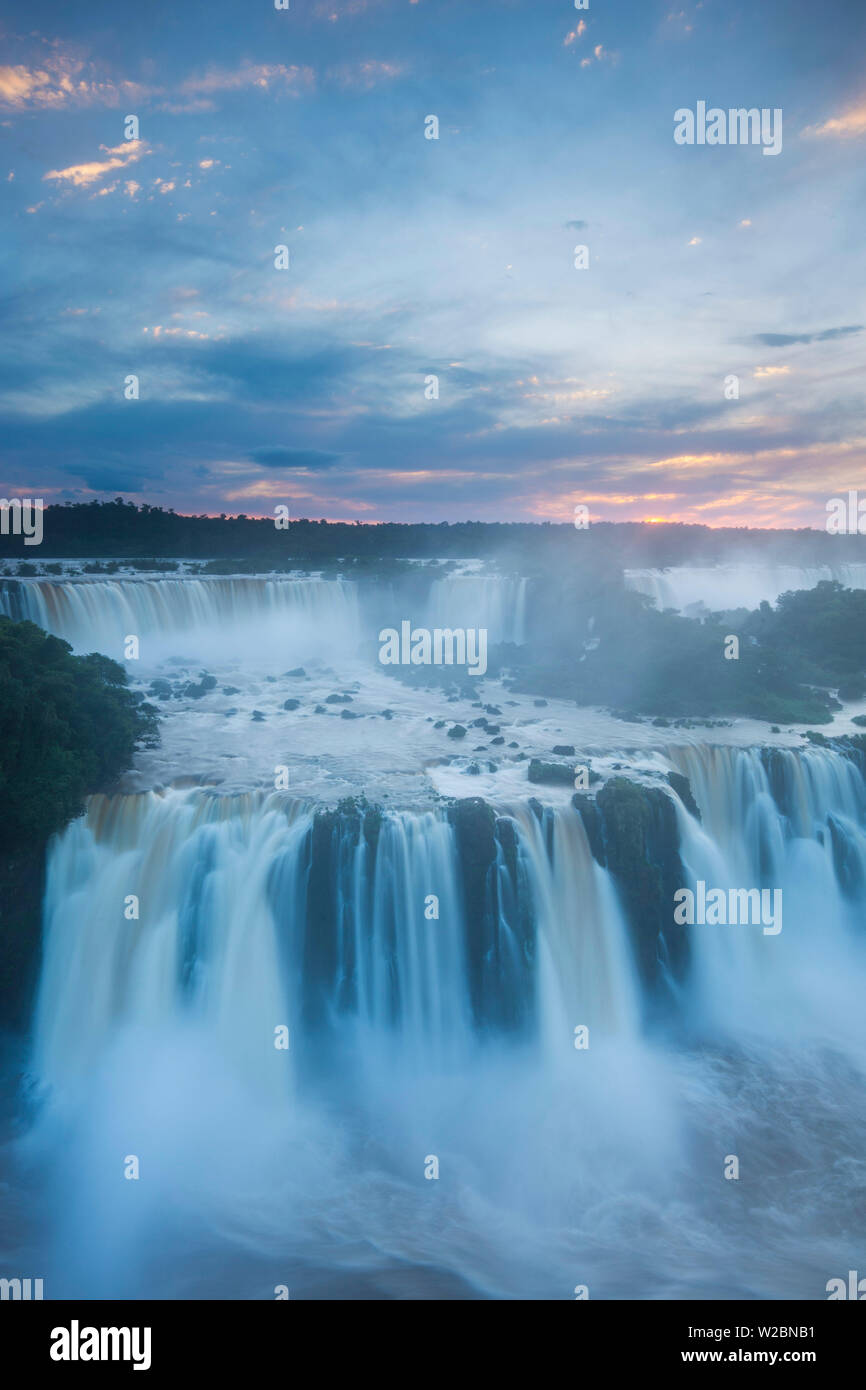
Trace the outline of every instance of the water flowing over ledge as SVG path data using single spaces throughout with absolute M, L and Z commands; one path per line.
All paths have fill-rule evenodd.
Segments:
M 324 628 L 329 646 L 351 650 L 365 634 L 372 641 L 378 629 L 377 618 L 395 623 L 406 617 L 430 627 L 487 629 L 490 642 L 523 643 L 526 639 L 528 580 L 506 576 L 468 573 L 444 576 L 427 583 L 427 597 L 410 612 L 411 599 L 400 594 L 400 585 L 363 585 L 343 578 L 242 576 L 222 577 L 124 577 L 8 580 L 0 584 L 0 610 L 13 618 L 27 618 L 81 650 L 120 651 L 126 633 L 159 640 L 214 633 L 237 639 L 247 634 L 246 648 L 291 634 L 293 642 L 312 642 Z M 368 587 L 372 601 L 369 614 L 364 611 Z
M 578 1279 L 590 1279 L 595 1296 L 636 1296 L 635 1267 L 666 1297 L 684 1297 L 722 1286 L 736 1297 L 820 1297 L 828 1275 L 856 1256 L 857 1235 L 842 1236 L 851 1174 L 864 1171 L 856 1096 L 866 1070 L 862 1021 L 866 789 L 860 768 L 837 752 L 672 747 L 634 780 L 616 776 L 574 806 L 489 805 L 477 798 L 399 814 L 352 800 L 329 810 L 272 793 L 225 797 L 203 789 L 95 799 L 52 847 L 45 904 L 46 950 L 33 1053 L 42 1117 L 27 1143 L 32 1163 L 50 1165 L 64 1213 L 48 1268 L 58 1287 L 92 1295 L 138 1295 L 156 1279 L 175 1296 L 238 1296 L 237 1280 L 315 1279 L 341 1290 L 403 1266 L 425 1270 L 424 1287 L 435 1295 L 565 1297 Z M 673 929 L 671 889 L 698 876 L 720 886 L 779 883 L 785 896 L 784 931 L 772 939 L 748 927 Z M 149 1175 L 133 1212 L 112 1167 L 123 1153 L 138 1153 Z M 744 1207 L 713 1174 L 730 1151 L 748 1163 L 748 1201 Z M 444 1165 L 449 1184 L 425 1184 L 422 1167 L 431 1153 Z M 145 1228 L 163 1231 L 156 1254 L 142 1238 Z M 590 1048 L 577 1050 L 574 1029 L 587 1026 Z M 289 1049 L 274 1048 L 276 1028 L 288 1028 Z M 813 1120 L 804 1130 L 797 1117 L 806 1096 Z M 131 894 L 139 899 L 138 919 L 123 916 Z
M 835 580 L 849 588 L 866 589 L 866 563 L 859 562 L 806 566 L 735 562 L 710 566 L 675 566 L 665 569 L 636 569 L 624 571 L 627 586 L 652 596 L 660 610 L 672 608 L 684 613 L 705 609 L 717 611 L 740 608 L 754 609 L 763 601 L 774 603 L 783 592 L 814 588 L 819 582 Z
M 29 1064 L 33 1123 L 15 1150 L 50 1224 L 29 1232 L 53 1296 L 271 1297 L 274 1284 L 324 1296 L 400 1290 L 408 1276 L 425 1296 L 569 1297 L 576 1283 L 590 1282 L 593 1296 L 821 1297 L 827 1279 L 860 1259 L 850 1197 L 866 1182 L 866 1134 L 858 1105 L 866 1072 L 861 1002 L 866 981 L 866 782 L 855 743 L 797 748 L 798 736 L 745 721 L 712 730 L 620 722 L 604 711 L 524 694 L 493 678 L 481 690 L 397 681 L 375 659 L 377 630 L 407 617 L 431 627 L 490 626 L 492 641 L 521 643 L 533 626 L 533 588 L 523 579 L 475 571 L 377 582 L 315 577 L 86 577 L 6 582 L 0 595 L 8 611 L 117 658 L 128 632 L 142 638 L 142 659 L 127 669 L 163 713 L 161 748 L 142 751 L 121 792 L 98 796 L 49 848 L 44 899 L 43 957 Z M 700 882 L 722 890 L 779 890 L 784 914 L 778 936 L 751 925 L 682 925 L 674 919 L 675 894 Z M 727 1153 L 742 1156 L 743 1187 L 719 1177 Z M 551 783 L 530 781 L 530 765 L 564 758 Z M 575 793 L 571 764 L 586 756 L 594 781 Z M 117 1177 L 127 1154 L 141 1159 L 140 1184 Z M 424 1180 L 430 1155 L 441 1165 L 443 1181 Z M 272 791 L 278 765 L 289 791 Z
M 619 908 L 607 874 L 594 862 L 580 817 L 572 811 L 537 815 L 526 806 L 499 818 L 480 801 L 464 801 L 449 810 L 384 814 L 370 807 L 315 810 L 276 795 L 228 798 L 192 791 L 92 799 L 87 818 L 71 825 L 52 851 L 46 895 L 46 958 L 37 1016 L 36 1071 L 51 1086 L 85 1074 L 119 1023 L 149 1029 L 185 1015 L 243 1058 L 249 1050 L 257 1075 L 274 1026 L 289 1021 L 297 1037 L 292 1062 L 340 1043 L 360 1059 L 365 1036 L 378 1048 L 384 1034 L 422 1069 L 430 1060 L 459 1066 L 480 1036 L 494 1032 L 568 1036 L 579 1022 L 618 1032 L 637 1026 L 636 995 Z M 131 894 L 141 903 L 138 920 L 124 920 L 124 903 Z
M 353 799 L 330 811 L 274 793 L 225 797 L 203 790 L 92 798 L 87 816 L 69 826 L 50 852 L 45 912 L 46 958 L 38 1010 L 37 1071 L 49 1083 L 88 1063 L 118 1021 L 150 1026 L 186 1009 L 245 1046 L 261 1034 L 262 1019 L 293 1020 L 307 1031 L 335 1031 L 343 1014 L 369 1033 L 394 1029 L 408 1052 L 458 1058 L 474 1037 L 496 1029 L 563 1041 L 579 1022 L 619 1034 L 640 1028 L 639 990 L 671 1002 L 700 994 L 700 1017 L 764 1027 L 767 1009 L 798 1008 L 800 1020 L 834 1035 L 845 1013 L 824 996 L 814 950 L 817 931 L 828 977 L 860 968 L 866 939 L 862 919 L 866 888 L 866 783 L 856 763 L 836 752 L 675 747 L 666 760 L 689 784 L 610 779 L 594 798 L 578 794 L 575 807 L 543 808 L 535 801 L 497 809 L 474 797 L 427 811 L 386 812 Z M 684 931 L 673 923 L 673 890 L 701 878 L 723 888 L 771 885 L 785 896 L 784 931 L 772 942 L 747 926 Z M 123 919 L 128 894 L 140 903 L 137 919 Z M 69 989 L 70 977 L 90 981 L 87 989 Z

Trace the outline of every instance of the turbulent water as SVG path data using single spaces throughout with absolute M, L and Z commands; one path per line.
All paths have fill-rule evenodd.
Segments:
M 189 784 L 94 799 L 51 847 L 45 902 L 45 952 L 32 1043 L 29 1125 L 14 1143 L 17 1260 L 46 1278 L 46 1296 L 271 1298 L 281 1284 L 295 1297 L 571 1298 L 580 1284 L 595 1298 L 824 1298 L 827 1280 L 862 1266 L 866 1210 L 863 993 L 866 986 L 866 784 L 856 763 L 832 751 L 691 744 L 645 750 L 631 774 L 670 798 L 684 885 L 782 889 L 783 930 L 768 936 L 756 925 L 691 927 L 686 969 L 669 969 L 661 940 L 657 985 L 641 976 L 636 927 L 612 870 L 603 866 L 568 792 L 538 804 L 519 764 L 488 790 L 491 855 L 476 866 L 485 820 L 469 833 L 432 776 L 413 806 L 380 810 L 255 787 L 236 795 Z M 134 620 L 158 636 L 178 618 L 215 643 L 230 617 L 255 624 L 260 608 L 295 602 L 297 651 L 323 640 L 313 608 L 332 604 L 332 661 L 359 611 L 350 585 L 288 597 L 263 581 L 207 581 L 179 597 L 161 581 L 135 581 L 135 595 L 110 596 L 111 585 L 56 585 L 44 612 L 87 647 Z M 519 604 L 475 585 L 464 612 L 512 613 L 511 641 L 520 636 Z M 687 776 L 700 818 L 665 780 L 667 771 Z M 130 1155 L 139 1159 L 139 1181 L 123 1178 Z M 441 592 L 430 603 L 444 620 L 451 610 Z M 723 1176 L 730 1155 L 739 1158 L 739 1179 Z

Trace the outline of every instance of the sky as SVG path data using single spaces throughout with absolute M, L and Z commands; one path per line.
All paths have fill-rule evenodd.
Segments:
M 866 16 L 864 0 L 593 0 L 579 11 L 572 0 L 293 0 L 281 11 L 269 0 L 40 3 L 5 0 L 0 48 L 0 185 L 3 189 L 0 372 L 0 493 L 56 501 L 122 497 L 187 512 L 301 516 L 364 521 L 569 521 L 579 504 L 596 520 L 684 520 L 717 526 L 824 527 L 828 498 L 864 486 Z M 675 112 L 697 106 L 781 110 L 782 150 L 770 156 L 759 145 L 677 144 Z

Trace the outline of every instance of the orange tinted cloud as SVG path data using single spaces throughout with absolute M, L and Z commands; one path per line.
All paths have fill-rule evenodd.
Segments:
M 860 136 L 866 134 L 866 100 L 839 116 L 834 117 L 819 125 L 810 126 L 804 129 L 803 134 L 809 136 L 830 136 L 841 137 Z
M 107 173 L 135 162 L 148 152 L 146 142 L 138 140 L 124 142 L 116 147 L 99 146 L 109 158 L 75 165 L 59 170 L 52 170 L 43 175 L 43 180 L 53 180 L 70 183 L 74 186 L 86 186 L 97 181 Z
M 209 96 L 216 93 L 251 88 L 292 90 L 311 86 L 316 78 L 313 70 L 305 66 L 243 62 L 236 68 L 214 68 L 184 80 L 175 91 L 157 86 L 149 87 L 126 80 L 116 81 L 96 75 L 93 65 L 62 53 L 29 65 L 0 65 L 0 108 L 20 110 L 99 105 L 115 107 L 121 104 L 153 97 L 173 97 L 178 94 L 183 99 L 168 108 L 179 111 L 210 109 Z
M 115 106 L 121 102 L 147 95 L 147 89 L 130 82 L 99 81 L 86 74 L 85 63 L 60 54 L 31 67 L 24 65 L 0 66 L 0 107 L 19 110 L 60 107 L 64 105 L 86 105 L 99 104 Z

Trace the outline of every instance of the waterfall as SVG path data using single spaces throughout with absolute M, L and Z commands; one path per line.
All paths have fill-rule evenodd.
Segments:
M 350 805 L 326 812 L 275 794 L 222 797 L 200 789 L 91 798 L 86 816 L 71 824 L 52 847 L 45 901 L 45 959 L 36 1017 L 33 1070 L 45 1103 L 29 1152 L 53 1170 L 58 1251 L 45 1262 L 53 1287 L 133 1297 L 169 1259 L 174 1287 L 198 1243 L 229 1239 L 268 1262 L 287 1236 L 310 1260 L 348 1240 L 354 1263 L 374 1237 L 377 1263 L 415 1257 L 418 1240 L 442 1266 L 453 1265 L 451 1223 L 412 1196 L 426 1155 L 437 1154 L 470 1193 L 492 1163 L 499 1172 L 485 1201 L 536 1208 L 536 1218 L 553 1222 L 568 1174 L 553 1151 L 548 1182 L 528 1197 L 523 1176 L 539 1162 L 536 1136 L 554 1114 L 587 1156 L 605 1147 L 602 1121 L 613 1092 L 640 1089 L 645 1065 L 637 1057 L 638 1009 L 621 914 L 606 873 L 592 858 L 579 816 L 570 808 L 536 814 L 523 806 L 496 816 L 497 846 L 476 903 L 468 903 L 465 860 L 476 848 L 446 809 L 386 813 Z M 461 1239 L 463 1276 L 493 1291 L 500 1276 Z M 147 1180 L 131 1206 L 116 1163 L 136 1154 Z M 547 1256 L 534 1238 L 524 1250 L 531 1281 L 543 1286 Z M 507 1246 L 529 1218 L 521 1215 L 493 1238 Z M 622 1163 L 597 1157 L 591 1172 L 622 1174 Z M 588 1026 L 592 1053 L 575 1051 L 574 1030 Z M 182 1245 L 173 1245 L 171 1212 L 182 1216 Z M 289 1050 L 274 1049 L 275 1028 L 288 1028 Z M 150 1254 L 148 1230 L 161 1229 L 159 1255 Z M 591 1133 L 571 1132 L 581 1115 Z
M 573 808 L 466 801 L 415 811 L 383 810 L 352 800 L 330 810 L 274 792 L 226 796 L 202 788 L 94 798 L 51 847 L 45 903 L 45 957 L 35 1025 L 33 1075 L 43 1104 L 25 1148 L 30 1164 L 47 1175 L 54 1243 L 42 1259 L 54 1296 L 271 1297 L 276 1282 L 311 1290 L 400 1289 L 409 1271 L 429 1297 L 570 1297 L 575 1282 L 589 1282 L 594 1297 L 652 1293 L 677 1298 L 720 1286 L 746 1297 L 822 1297 L 825 1279 L 856 1264 L 859 1235 L 850 1225 L 850 1183 L 865 1178 L 857 1106 L 864 1069 L 862 1032 L 866 787 L 855 763 L 828 749 L 752 750 L 693 746 L 667 749 L 658 759 L 689 778 L 700 822 L 672 789 L 684 877 L 722 887 L 782 886 L 785 926 L 776 938 L 749 927 L 692 927 L 690 972 L 670 999 L 669 1031 L 645 1032 L 632 930 L 597 836 Z M 720 1173 L 724 1154 L 742 1154 L 749 1202 L 733 1202 Z M 119 1175 L 130 1155 L 140 1161 L 142 1181 L 126 1184 Z M 590 1029 L 586 1051 L 573 1043 L 580 1026 Z M 288 1049 L 274 1047 L 278 1028 L 287 1028 Z M 433 1159 L 441 1181 L 424 1181 Z
M 505 643 L 524 644 L 527 639 L 527 603 L 528 581 L 524 578 L 495 575 L 464 574 L 448 576 L 434 581 L 431 587 L 426 624 L 429 628 L 486 628 L 489 643 Z
M 357 583 L 344 579 L 240 577 L 124 577 L 105 578 L 25 579 L 0 583 L 0 611 L 16 619 L 27 618 L 71 643 L 76 650 L 97 650 L 116 655 L 128 633 L 166 648 L 172 639 L 195 641 L 197 654 L 210 637 L 217 650 L 223 650 L 226 636 L 231 635 L 233 649 L 264 645 L 293 631 L 307 638 L 353 647 L 361 630 L 361 610 Z M 428 628 L 487 628 L 490 642 L 526 642 L 528 580 L 522 578 L 493 575 L 464 574 L 436 580 L 431 587 L 425 621 Z
M 431 1063 L 457 1066 L 471 1053 L 475 1026 L 490 1022 L 473 1011 L 469 959 L 480 925 L 467 917 L 462 899 L 456 830 L 445 812 L 322 813 L 274 794 L 225 797 L 189 790 L 92 798 L 86 816 L 70 824 L 50 853 L 45 906 L 45 961 L 37 1010 L 35 1070 L 46 1086 L 59 1087 L 84 1076 L 119 1028 L 155 1031 L 183 1019 L 210 1038 L 240 1072 L 258 1077 L 275 1028 L 282 1023 L 297 1035 L 292 1055 L 304 1060 L 327 1048 L 362 1057 L 364 1048 L 398 1047 L 405 1064 L 423 1072 Z M 496 991 L 526 990 L 513 1015 L 533 1018 L 547 1049 L 567 1048 L 575 1025 L 586 1024 L 617 1033 L 634 1029 L 637 1010 L 622 921 L 606 873 L 593 860 L 580 819 L 573 811 L 546 812 L 542 821 L 524 806 L 506 819 L 517 835 L 513 863 L 500 847 L 490 884 L 498 934 L 505 942 Z M 531 923 L 530 957 L 538 954 L 538 973 L 522 971 L 516 918 Z
M 634 569 L 625 571 L 626 586 L 651 596 L 660 610 L 670 608 L 686 613 L 703 609 L 717 611 L 741 608 L 756 609 L 763 600 L 774 603 L 783 592 L 814 588 L 821 581 L 835 580 L 849 588 L 866 589 L 866 563 L 846 563 L 810 566 L 752 564 L 741 562 L 711 566 L 678 566 L 665 569 Z
M 151 578 L 129 577 L 105 579 L 23 580 L 0 586 L 0 604 L 7 616 L 30 619 L 46 630 L 69 641 L 76 650 L 97 650 L 117 656 L 128 633 L 138 636 L 143 645 L 164 650 L 181 641 L 195 644 L 196 654 L 222 653 L 230 635 L 233 651 L 261 652 L 277 641 L 295 638 L 351 649 L 358 640 L 359 620 L 356 584 L 341 579 L 234 577 L 222 578 Z
M 782 930 L 774 936 L 753 925 L 705 925 L 692 927 L 696 976 L 693 1004 L 705 1021 L 714 1020 L 735 1031 L 762 1031 L 776 1036 L 816 1034 L 848 1041 L 861 1036 L 860 1005 L 866 950 L 863 910 L 866 887 L 866 785 L 858 766 L 838 752 L 819 748 L 799 750 L 693 746 L 668 750 L 672 763 L 688 778 L 702 818 L 700 824 L 679 804 L 682 861 L 688 888 L 700 880 L 721 890 L 765 888 L 781 890 Z
M 261 1039 L 286 1020 L 287 1002 L 282 985 L 277 943 L 267 905 L 268 877 L 277 854 L 301 843 L 312 819 L 302 806 L 248 796 L 225 798 L 169 792 L 91 799 L 87 816 L 71 823 L 55 845 L 49 859 L 44 912 L 45 959 L 36 1018 L 35 1070 L 45 1083 L 56 1088 L 86 1075 L 119 1026 L 155 1032 L 182 1016 L 193 1022 L 250 1075 L 260 1077 Z M 126 904 L 136 898 L 136 917 L 125 917 Z
M 550 1052 L 556 1051 L 556 1039 L 567 1036 L 580 1024 L 629 1037 L 635 1029 L 639 1013 L 634 970 L 628 955 L 625 923 L 609 875 L 594 861 L 581 819 L 567 812 L 546 811 L 541 819 L 525 805 L 512 812 L 518 831 L 519 852 L 531 889 L 533 917 L 538 926 L 540 949 L 539 972 L 539 1014 Z

